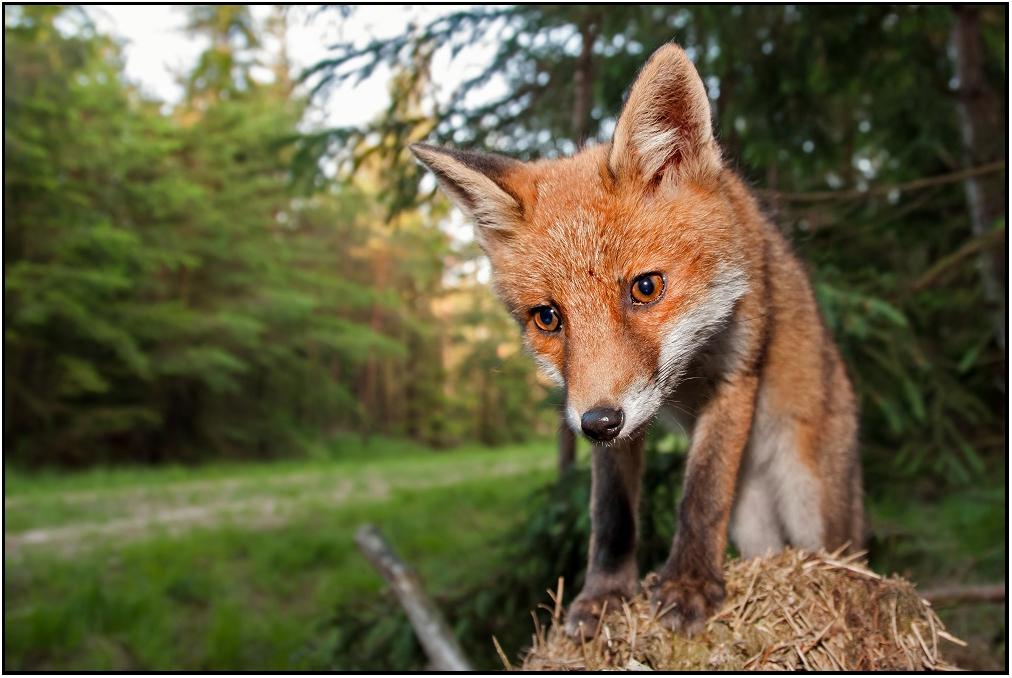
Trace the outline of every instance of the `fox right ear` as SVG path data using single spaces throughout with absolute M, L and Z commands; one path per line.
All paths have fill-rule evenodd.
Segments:
M 684 177 L 702 184 L 721 170 L 721 156 L 712 131 L 710 103 L 703 83 L 694 65 L 682 49 L 674 44 L 667 44 L 656 51 L 644 66 L 631 88 L 614 133 L 608 162 L 614 176 L 634 178 L 650 187 L 665 179 L 677 181 Z
M 432 171 L 443 189 L 475 224 L 478 243 L 487 250 L 495 239 L 508 233 L 523 222 L 523 205 L 518 195 L 510 188 L 507 177 L 518 172 L 523 166 L 522 162 L 499 155 L 443 148 L 422 143 L 415 143 L 408 146 L 419 161 Z

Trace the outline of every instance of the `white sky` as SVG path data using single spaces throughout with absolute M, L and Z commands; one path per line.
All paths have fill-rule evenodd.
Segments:
M 87 9 L 100 30 L 123 40 L 127 76 L 147 93 L 168 103 L 177 103 L 184 93 L 178 77 L 192 68 L 205 45 L 200 40 L 189 37 L 182 29 L 185 22 L 185 10 L 179 6 L 161 5 L 96 5 Z M 459 11 L 467 6 L 425 5 L 360 5 L 349 19 L 342 19 L 335 10 L 328 10 L 311 18 L 312 10 L 302 7 L 291 10 L 288 19 L 287 52 L 296 73 L 327 56 L 328 46 L 340 41 L 352 40 L 360 44 L 372 38 L 388 37 L 404 32 L 410 22 L 423 23 L 450 11 Z M 388 90 L 389 70 L 384 66 L 377 69 L 373 76 L 355 87 L 348 84 L 334 90 L 323 112 L 327 126 L 361 125 L 376 117 L 389 101 Z M 474 74 L 492 58 L 493 45 L 480 45 L 464 50 L 451 64 L 448 53 L 437 53 L 434 64 L 440 93 L 447 94 L 466 78 Z M 251 10 L 259 23 L 268 18 L 273 8 L 269 5 L 252 5 Z

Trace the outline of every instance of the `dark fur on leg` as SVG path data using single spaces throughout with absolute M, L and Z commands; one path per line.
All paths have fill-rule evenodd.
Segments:
M 650 589 L 652 611 L 664 626 L 690 637 L 702 629 L 708 618 L 714 614 L 725 599 L 725 588 L 721 567 L 722 555 L 727 539 L 720 536 L 721 522 L 726 530 L 726 518 L 722 520 L 720 506 L 696 493 L 688 492 L 679 506 L 678 530 L 671 555 L 659 574 L 659 581 Z M 699 527 L 705 527 L 702 534 L 695 532 Z
M 592 452 L 592 492 L 591 505 L 592 533 L 587 577 L 583 590 L 570 606 L 567 615 L 566 630 L 569 635 L 589 637 L 593 635 L 602 614 L 607 610 L 621 609 L 622 600 L 634 596 L 637 583 L 636 546 L 637 515 L 642 468 L 643 440 L 638 438 L 625 443 L 609 447 L 595 446 Z
M 707 619 L 718 610 L 726 595 L 722 573 L 722 560 L 727 541 L 727 528 L 742 451 L 748 438 L 757 384 L 756 376 L 745 375 L 727 382 L 717 391 L 698 421 L 689 455 L 683 496 L 678 509 L 677 531 L 670 556 L 659 574 L 659 580 L 652 590 L 652 606 L 661 623 L 675 631 L 690 636 L 702 629 Z M 734 411 L 748 416 L 731 417 Z

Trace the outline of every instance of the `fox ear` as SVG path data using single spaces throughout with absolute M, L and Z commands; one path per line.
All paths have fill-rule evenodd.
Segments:
M 433 172 L 443 189 L 476 225 L 478 242 L 486 249 L 498 238 L 506 235 L 523 222 L 523 204 L 505 179 L 522 168 L 522 162 L 499 155 L 443 148 L 422 143 L 414 143 L 409 147 L 418 160 Z
M 651 186 L 667 176 L 677 179 L 683 177 L 702 183 L 716 175 L 721 167 L 720 152 L 712 133 L 709 101 L 702 81 L 692 62 L 681 48 L 673 44 L 667 44 L 656 51 L 642 69 L 632 87 L 615 129 L 609 159 L 609 166 L 616 177 L 636 178 Z

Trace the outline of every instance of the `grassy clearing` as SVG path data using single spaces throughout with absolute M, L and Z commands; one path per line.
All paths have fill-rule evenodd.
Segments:
M 110 521 L 131 519 L 145 523 L 159 522 L 157 514 L 188 507 L 208 507 L 212 513 L 255 513 L 267 505 L 281 505 L 284 510 L 382 497 L 394 488 L 450 485 L 472 477 L 487 475 L 512 475 L 522 470 L 553 463 L 549 446 L 512 446 L 490 450 L 477 447 L 461 448 L 451 452 L 435 452 L 416 445 L 394 441 L 374 440 L 366 447 L 345 441 L 326 457 L 314 460 L 198 467 L 99 469 L 68 476 L 45 473 L 27 475 L 8 469 L 5 478 L 4 533 L 19 533 L 29 530 L 106 524 Z
M 196 466 L 134 466 L 100 467 L 70 474 L 65 471 L 47 470 L 25 472 L 17 468 L 4 467 L 4 500 L 29 498 L 50 493 L 128 491 L 154 491 L 192 483 L 216 481 L 270 480 L 294 474 L 340 472 L 374 465 L 381 468 L 403 465 L 419 468 L 442 465 L 448 460 L 465 464 L 486 461 L 491 454 L 497 459 L 530 459 L 536 448 L 548 455 L 549 444 L 515 445 L 491 449 L 477 445 L 464 446 L 448 451 L 436 451 L 414 442 L 380 437 L 364 437 L 349 435 L 309 449 L 306 458 L 259 462 L 222 462 Z
M 319 632 L 340 604 L 374 595 L 382 585 L 352 543 L 354 531 L 361 522 L 376 521 L 433 590 L 477 581 L 496 563 L 499 549 L 494 540 L 520 516 L 525 495 L 553 475 L 550 444 L 489 450 L 471 449 L 445 453 L 388 454 L 381 450 L 368 461 L 346 460 L 236 466 L 227 468 L 173 470 L 165 477 L 152 470 L 96 472 L 66 478 L 67 492 L 58 477 L 18 478 L 4 501 L 13 500 L 18 512 L 5 511 L 5 531 L 99 521 L 131 505 L 141 484 L 148 502 L 201 501 L 215 494 L 215 486 L 224 481 L 230 497 L 267 497 L 290 504 L 283 527 L 248 526 L 247 516 L 236 514 L 212 526 L 197 526 L 173 537 L 152 530 L 129 544 L 105 539 L 77 549 L 71 557 L 47 547 L 23 548 L 16 557 L 5 558 L 4 595 L 4 670 L 299 670 L 332 668 L 333 660 Z M 365 489 L 335 504 L 321 489 L 343 480 Z M 385 492 L 368 492 L 370 483 L 385 482 Z M 497 465 L 513 472 L 487 475 Z
M 15 474 L 5 480 L 5 533 L 72 528 L 84 535 L 69 554 L 51 543 L 23 547 L 4 559 L 4 670 L 326 670 L 342 668 L 330 638 L 334 611 L 372 600 L 383 585 L 352 544 L 353 532 L 361 522 L 377 522 L 434 593 L 478 584 L 502 562 L 502 547 L 494 540 L 524 516 L 527 493 L 554 475 L 552 444 L 436 452 L 394 441 L 376 441 L 368 448 L 347 439 L 305 461 L 191 468 L 96 471 L 71 476 Z M 903 574 L 923 590 L 941 585 L 1002 581 L 1006 567 L 1007 497 L 1003 486 L 963 488 L 936 499 L 893 494 L 868 500 L 877 538 L 870 557 L 875 571 Z M 945 656 L 959 666 L 981 670 L 1001 670 L 1007 663 L 1005 605 L 980 605 L 938 610 L 952 633 L 972 643 L 966 651 Z M 155 522 L 127 541 L 87 531 L 93 526 L 179 507 L 214 505 L 239 508 L 214 513 L 211 523 L 184 524 L 179 534 L 171 535 L 172 525 Z M 275 506 L 271 520 L 264 520 L 264 504 Z

